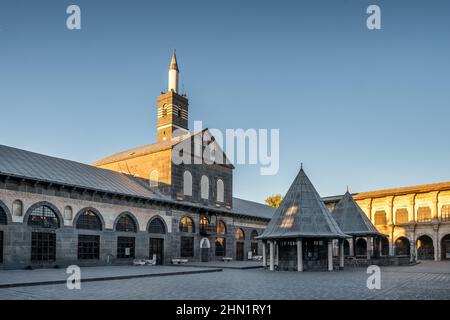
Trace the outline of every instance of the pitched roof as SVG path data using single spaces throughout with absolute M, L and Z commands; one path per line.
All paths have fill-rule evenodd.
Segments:
M 188 143 L 192 143 L 191 139 L 198 135 L 202 134 L 201 141 L 203 141 L 203 135 L 207 135 L 211 140 L 215 140 L 208 128 L 206 128 L 197 132 L 190 132 L 180 136 L 174 137 L 171 139 L 152 144 L 147 145 L 116 153 L 112 155 L 106 157 L 97 161 L 92 164 L 94 166 L 100 166 L 112 163 L 130 159 L 137 157 L 143 156 L 172 148 L 179 144 L 183 143 L 185 144 L 180 147 L 186 150 L 186 149 L 190 149 Z M 217 150 L 223 154 L 223 165 L 228 166 L 234 169 L 234 167 L 231 162 L 221 148 L 219 144 L 216 143 Z
M 99 160 L 93 163 L 94 166 L 99 166 L 111 163 L 129 159 L 142 156 L 164 150 L 170 149 L 177 144 L 186 140 L 208 129 L 204 129 L 203 131 L 195 133 L 191 132 L 187 134 L 183 135 L 167 140 L 156 143 L 143 146 L 116 153 Z
M 255 202 L 234 197 L 233 200 L 233 206 L 232 211 L 240 214 L 249 215 L 259 217 L 270 219 L 272 218 L 276 210 L 275 208 L 259 203 Z
M 167 196 L 150 189 L 144 179 L 137 178 L 121 173 L 116 172 L 69 160 L 57 158 L 11 147 L 0 144 L 0 174 L 20 178 L 29 179 L 68 186 L 128 196 L 134 196 L 159 200 L 169 203 L 183 204 L 190 207 L 203 208 L 213 211 L 225 212 L 229 214 L 237 214 L 266 219 L 270 219 L 273 213 L 274 209 L 262 204 L 237 198 L 233 198 L 233 208 L 231 209 L 209 207 L 194 203 L 174 200 Z
M 44 155 L 7 146 L 0 145 L 0 174 L 4 174 L 21 178 L 35 179 L 46 182 L 53 183 L 105 192 L 131 196 L 135 196 L 158 199 L 165 199 L 163 195 L 155 192 L 143 186 L 137 179 L 127 175 L 104 169 L 98 168 L 88 165 L 72 161 Z
M 381 235 L 376 228 L 372 223 L 367 216 L 355 201 L 350 193 L 347 191 L 342 199 L 341 199 L 332 212 L 332 216 L 343 232 L 350 235 Z
M 305 173 L 303 169 L 301 169 L 282 201 L 279 208 L 275 212 L 265 231 L 260 237 L 261 239 L 278 238 L 318 237 L 331 238 L 347 238 L 348 236 L 343 233 L 332 217 L 321 198 Z

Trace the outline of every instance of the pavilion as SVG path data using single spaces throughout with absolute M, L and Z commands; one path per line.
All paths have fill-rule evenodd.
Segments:
M 334 219 L 344 233 L 353 237 L 348 241 L 344 241 L 344 255 L 353 257 L 358 256 L 365 256 L 369 261 L 373 256 L 377 257 L 383 254 L 383 247 L 389 249 L 389 244 L 387 239 L 387 235 L 380 233 L 353 198 L 351 194 L 347 191 L 344 196 L 335 207 L 331 214 Z
M 267 265 L 266 250 L 266 245 L 269 244 L 269 269 L 273 271 L 276 265 L 278 270 L 296 270 L 300 272 L 304 270 L 333 270 L 333 240 L 339 240 L 339 267 L 344 268 L 344 240 L 349 237 L 342 232 L 302 168 L 301 169 L 262 235 L 257 238 L 263 239 L 263 265 Z

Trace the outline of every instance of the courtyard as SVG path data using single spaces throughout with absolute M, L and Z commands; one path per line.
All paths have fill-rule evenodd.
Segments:
M 376 299 L 387 300 L 404 299 L 450 299 L 450 261 L 424 261 L 417 265 L 400 267 L 381 267 L 381 289 L 369 290 L 366 285 L 369 274 L 362 268 L 331 272 L 272 272 L 262 269 L 247 269 L 225 268 L 208 272 L 183 272 L 187 271 L 205 271 L 209 267 L 182 267 L 179 274 L 168 274 L 168 268 L 179 268 L 164 266 L 159 267 L 166 276 L 134 277 L 126 278 L 130 271 L 139 276 L 143 271 L 136 272 L 135 266 L 115 270 L 123 279 L 113 280 L 103 280 L 81 283 L 81 290 L 68 290 L 65 284 L 21 286 L 0 289 L 0 300 L 13 299 L 42 299 L 46 300 L 67 299 L 166 299 L 174 300 L 195 299 L 201 300 L 232 299 L 253 299 L 257 300 L 274 299 Z M 0 279 L 4 280 L 12 271 L 0 271 Z M 46 275 L 48 281 L 51 277 L 48 273 L 55 272 L 61 274 L 60 270 L 48 270 Z M 95 273 L 101 273 L 103 267 L 97 267 Z M 29 271 L 21 270 L 20 272 L 35 272 Z M 113 271 L 108 270 L 108 275 Z

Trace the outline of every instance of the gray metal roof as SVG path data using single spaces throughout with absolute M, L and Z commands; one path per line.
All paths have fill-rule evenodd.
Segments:
M 281 204 L 274 214 L 266 229 L 260 238 L 264 239 L 277 238 L 321 237 L 328 238 L 347 238 L 348 236 L 343 233 L 332 217 L 321 198 L 305 173 L 302 168 L 290 187 Z
M 259 203 L 238 198 L 233 198 L 233 207 L 232 211 L 236 213 L 271 219 L 273 216 L 276 210 L 275 208 Z
M 355 201 L 350 193 L 347 191 L 343 198 L 341 199 L 332 212 L 332 216 L 339 226 L 344 233 L 351 235 L 381 235 L 378 231 L 367 216 Z
M 258 203 L 233 197 L 233 209 L 219 209 L 185 201 L 176 201 L 165 195 L 150 189 L 145 180 L 128 175 L 109 170 L 99 168 L 85 164 L 40 154 L 7 146 L 0 145 L 0 174 L 21 178 L 29 179 L 75 187 L 109 193 L 160 200 L 170 203 L 175 203 L 197 208 L 202 208 L 213 211 L 220 211 L 232 214 L 240 214 L 248 216 L 269 219 L 273 216 L 274 208 Z
M 68 160 L 57 158 L 15 148 L 7 146 L 0 145 L 0 174 L 8 175 L 23 178 L 34 179 L 45 182 L 54 183 L 70 186 L 124 195 L 158 199 L 164 199 L 165 197 L 145 187 L 134 178 L 130 176 L 109 170 L 97 168 L 92 166 Z

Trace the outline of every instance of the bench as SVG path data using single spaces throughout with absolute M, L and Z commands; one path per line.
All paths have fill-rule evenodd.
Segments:
M 136 266 L 142 266 L 146 264 L 146 260 L 144 259 L 134 259 L 133 261 L 133 265 Z
M 186 264 L 188 263 L 188 259 L 172 259 L 171 263 L 174 264 Z

